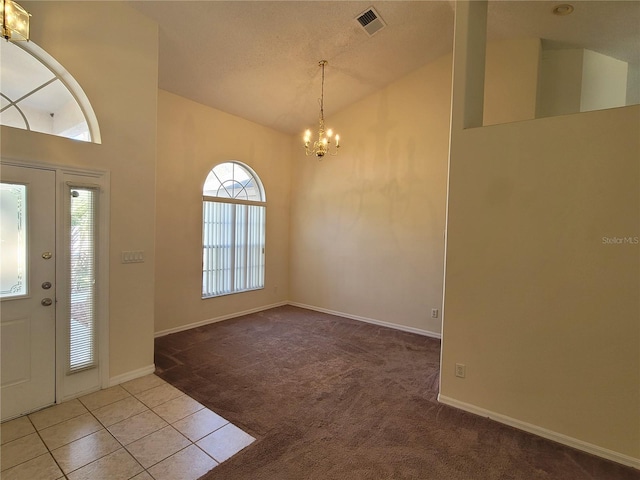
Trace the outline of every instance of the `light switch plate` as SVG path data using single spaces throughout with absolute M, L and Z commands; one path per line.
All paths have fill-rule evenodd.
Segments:
M 130 263 L 144 263 L 144 251 L 121 251 L 121 263 L 125 264 Z

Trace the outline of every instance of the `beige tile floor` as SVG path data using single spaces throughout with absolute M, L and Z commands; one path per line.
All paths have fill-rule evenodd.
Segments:
M 5 480 L 154 480 L 195 480 L 252 443 L 255 439 L 237 427 L 154 375 L 149 375 L 45 409 L 0 425 L 1 452 L 0 457 L 0 479 Z

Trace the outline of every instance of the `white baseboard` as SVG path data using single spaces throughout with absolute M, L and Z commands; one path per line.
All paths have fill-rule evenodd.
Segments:
M 243 311 L 204 320 L 197 322 L 155 332 L 154 337 L 156 338 L 202 326 L 250 314 L 289 304 L 286 301 L 277 303 L 263 306 Z
M 156 365 L 152 364 L 141 368 L 112 377 L 109 380 L 109 387 L 113 386 L 147 375 L 151 374 L 155 372 L 155 366 Z
M 438 397 L 439 402 L 513 427 L 559 443 L 591 454 L 609 460 L 638 469 L 640 469 L 640 459 L 629 456 L 559 433 L 531 424 L 466 403 L 454 399 L 440 394 Z
M 290 305 L 329 314 L 343 317 L 368 323 L 403 331 L 413 333 L 438 339 L 441 339 L 441 334 L 439 333 L 402 325 L 369 318 L 336 311 L 310 305 L 303 304 L 295 302 L 287 302 Z

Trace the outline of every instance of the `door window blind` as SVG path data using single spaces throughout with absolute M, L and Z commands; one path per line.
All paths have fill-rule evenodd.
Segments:
M 68 369 L 70 373 L 93 367 L 97 365 L 96 344 L 96 271 L 96 204 L 97 190 L 93 188 L 78 188 L 74 187 L 70 189 L 69 230 L 69 310 L 69 348 Z

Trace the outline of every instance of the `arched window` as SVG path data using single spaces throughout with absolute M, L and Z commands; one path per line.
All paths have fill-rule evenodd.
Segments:
M 232 161 L 217 165 L 209 172 L 203 187 L 203 266 L 202 297 L 206 298 L 264 288 L 264 274 L 266 198 L 263 187 L 258 176 L 247 166 L 238 162 Z
M 31 41 L 18 44 L 2 40 L 0 44 L 0 55 L 2 59 L 2 67 L 0 75 L 0 124 L 17 128 L 45 133 L 95 143 L 101 142 L 97 119 L 89 101 L 81 87 L 65 68 L 46 52 Z

